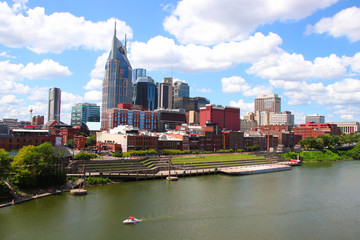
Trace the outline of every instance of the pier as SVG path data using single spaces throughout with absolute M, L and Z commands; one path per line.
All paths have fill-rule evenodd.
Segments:
M 264 173 L 274 172 L 278 171 L 291 170 L 291 166 L 289 165 L 279 164 L 275 164 L 269 165 L 271 164 L 267 165 L 257 166 L 245 167 L 241 167 L 229 168 L 221 170 L 221 174 L 222 173 L 229 175 L 246 175 Z
M 262 165 L 243 166 L 224 168 L 200 169 L 191 170 L 175 169 L 171 169 L 171 177 L 185 177 L 206 175 L 217 174 L 221 173 L 229 175 L 244 175 L 264 173 L 280 171 L 291 170 L 291 165 L 285 164 L 266 164 Z M 122 172 L 89 172 L 85 173 L 85 176 L 90 177 L 105 177 L 121 179 L 125 181 L 133 181 L 159 179 L 165 179 L 169 176 L 169 172 L 165 170 L 151 173 L 137 172 L 131 172 L 126 173 Z M 68 177 L 80 177 L 82 174 L 67 174 Z

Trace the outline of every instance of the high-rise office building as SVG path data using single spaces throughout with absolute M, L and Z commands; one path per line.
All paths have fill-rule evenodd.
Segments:
M 133 102 L 133 103 L 137 105 L 141 105 L 151 111 L 152 111 L 157 108 L 156 107 L 156 86 L 154 80 L 150 77 L 138 77 L 134 85 Z
M 158 108 L 168 109 L 172 109 L 173 105 L 173 93 L 172 78 L 164 78 L 164 82 L 159 84 L 158 85 Z
M 210 101 L 207 99 L 203 97 L 194 97 L 195 103 L 195 111 L 199 112 L 200 110 L 200 108 L 204 107 L 208 104 L 210 104 Z
M 58 88 L 50 88 L 49 91 L 48 113 L 48 121 L 53 120 L 60 122 L 60 118 L 61 102 L 61 90 Z
M 174 108 L 177 109 L 184 109 L 186 113 L 187 112 L 192 111 L 199 112 L 201 107 L 205 107 L 206 105 L 210 103 L 210 101 L 205 98 L 199 97 L 192 98 L 188 97 L 176 97 L 178 98 L 174 98 Z
M 239 131 L 240 129 L 240 108 L 234 107 L 225 106 L 225 107 L 208 104 L 204 107 L 200 108 L 200 116 L 199 123 L 200 121 L 200 126 L 206 126 L 207 123 L 217 124 L 218 128 L 222 129 L 226 129 L 235 131 Z
M 132 77 L 133 83 L 135 83 L 137 79 L 137 78 L 142 77 L 146 77 L 146 69 L 140 68 L 136 68 L 138 69 L 133 69 L 132 73 Z
M 255 99 L 255 107 L 254 112 L 260 111 L 258 112 L 266 111 L 278 113 L 282 112 L 281 111 L 281 98 L 276 94 L 267 94 L 265 95 L 261 95 L 256 98 Z
M 165 83 L 169 83 L 167 84 L 173 85 L 173 78 L 171 77 L 165 77 L 163 81 Z
M 184 97 L 189 97 L 190 95 L 190 89 L 188 84 L 180 81 L 176 81 L 173 86 L 173 96 L 175 100 L 175 98 Z
M 305 123 L 311 122 L 316 123 L 325 123 L 325 117 L 318 114 L 314 114 L 316 115 L 311 115 L 305 116 Z
M 174 109 L 183 109 L 186 111 L 184 112 L 195 111 L 195 100 L 193 98 L 185 97 L 179 97 L 175 98 L 174 96 Z
M 104 128 L 106 127 L 106 109 L 116 108 L 118 103 L 124 103 L 131 104 L 132 102 L 133 87 L 132 78 L 132 68 L 129 61 L 127 57 L 126 40 L 125 41 L 125 46 L 123 46 L 116 36 L 116 23 L 115 25 L 114 34 L 112 44 L 112 48 L 109 55 L 105 68 L 105 77 L 103 81 L 102 102 L 101 127 Z
M 293 115 L 290 111 L 286 111 L 282 113 L 270 113 L 269 118 L 269 125 L 294 125 L 294 113 Z
M 82 123 L 93 122 L 100 122 L 100 107 L 95 104 L 83 103 L 79 103 L 72 107 L 71 118 L 71 125 L 74 126 L 81 126 Z

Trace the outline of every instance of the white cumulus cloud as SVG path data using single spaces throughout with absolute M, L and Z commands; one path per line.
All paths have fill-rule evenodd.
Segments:
M 68 67 L 60 65 L 59 63 L 54 61 L 50 59 L 46 59 L 39 63 L 40 64 L 29 63 L 22 69 L 21 74 L 25 77 L 31 79 L 46 79 L 56 77 L 68 76 L 72 74 L 71 73 L 68 68 Z
M 241 42 L 234 42 L 222 43 L 211 47 L 201 46 L 193 44 L 183 45 L 177 45 L 173 39 L 168 38 L 161 36 L 157 36 L 151 39 L 147 42 L 131 42 L 129 58 L 134 68 L 141 66 L 149 70 L 154 70 L 167 68 L 168 69 L 174 68 L 181 71 L 190 73 L 194 72 L 211 71 L 223 70 L 237 65 L 240 63 L 251 62 L 268 55 L 278 53 L 280 50 L 278 46 L 282 43 L 282 39 L 276 34 L 270 33 L 266 36 L 261 33 L 257 33 Z
M 355 42 L 360 40 L 360 8 L 355 6 L 342 10 L 332 17 L 322 19 L 313 26 L 308 26 L 308 32 L 312 32 L 322 34 L 326 33 L 331 36 L 335 37 L 340 37 L 344 36 L 348 38 L 351 42 Z
M 249 112 L 253 112 L 254 110 L 254 103 L 247 103 L 242 100 L 244 99 L 240 99 L 236 102 L 237 101 L 230 101 L 230 106 L 237 107 L 241 108 L 240 109 L 241 116 L 243 116 L 247 114 Z
M 84 88 L 84 89 L 89 90 L 98 90 L 102 89 L 102 87 L 103 81 L 99 79 L 91 79 L 86 85 Z
M 273 89 L 272 88 L 271 86 L 267 86 L 263 85 L 253 87 L 249 84 L 247 83 L 245 79 L 239 76 L 231 76 L 233 77 L 226 78 L 222 78 L 221 83 L 222 81 L 222 91 L 226 93 L 235 93 L 239 92 L 243 94 L 245 96 L 254 96 L 271 93 Z
M 86 92 L 84 96 L 84 100 L 87 101 L 93 101 L 91 102 L 97 101 L 101 101 L 102 99 L 102 93 L 101 91 L 91 90 L 93 91 Z
M 302 54 L 295 54 L 297 53 L 290 54 L 284 51 L 280 52 L 282 53 L 269 55 L 254 63 L 247 71 L 248 74 L 254 74 L 265 79 L 274 80 L 299 81 L 310 79 L 330 79 L 345 76 L 347 71 L 346 64 L 342 59 L 333 54 L 328 57 L 323 58 L 319 57 L 313 61 L 305 60 Z
M 44 59 L 41 63 L 37 64 L 30 62 L 25 66 L 22 64 L 15 64 L 11 63 L 7 60 L 8 61 L 0 61 L 0 82 L 8 80 L 9 81 L 18 80 L 22 80 L 23 78 L 36 79 L 47 79 L 55 77 L 60 77 L 67 76 L 71 75 L 71 73 L 68 68 L 68 67 L 60 65 L 59 63 L 54 61 L 50 59 Z
M 268 24 L 276 21 L 297 20 L 307 17 L 317 10 L 330 6 L 338 1 L 338 0 L 277 0 L 224 0 L 220 1 L 216 0 L 183 0 L 178 2 L 177 6 L 172 12 L 172 14 L 165 19 L 163 23 L 165 30 L 172 34 L 183 44 L 194 43 L 210 45 L 225 41 L 240 40 L 245 38 L 260 25 Z
M 109 19 L 105 21 L 92 22 L 87 20 L 83 17 L 78 17 L 66 12 L 56 12 L 50 15 L 46 15 L 44 7 L 36 7 L 32 9 L 28 9 L 25 13 L 17 11 L 22 7 L 20 3 L 25 1 L 19 1 L 14 4 L 15 8 L 10 7 L 7 2 L 0 2 L 0 43 L 8 47 L 25 47 L 37 53 L 45 53 L 50 52 L 59 53 L 69 49 L 76 49 L 80 47 L 97 50 L 108 50 L 112 42 L 108 40 L 112 38 L 115 19 Z M 132 30 L 124 21 L 117 20 L 118 37 L 124 37 L 126 32 L 128 38 L 132 38 Z

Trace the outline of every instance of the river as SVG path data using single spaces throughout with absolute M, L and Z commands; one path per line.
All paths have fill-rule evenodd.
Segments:
M 195 177 L 180 178 L 178 182 L 168 182 L 164 180 L 156 180 L 122 183 L 105 186 L 89 187 L 87 196 L 72 196 L 67 193 L 36 200 L 0 209 L 0 240 L 21 239 L 52 239 L 169 239 L 318 239 L 360 239 L 360 161 L 345 161 L 322 164 L 307 164 L 300 167 L 295 167 L 290 171 L 244 176 L 210 175 Z M 142 220 L 138 225 L 125 225 L 121 222 L 131 214 Z

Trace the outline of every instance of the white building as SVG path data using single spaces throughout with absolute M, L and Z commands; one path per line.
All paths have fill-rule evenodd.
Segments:
M 330 122 L 330 124 L 335 124 L 340 128 L 342 133 L 348 134 L 356 132 L 359 132 L 359 122 Z
M 269 124 L 272 125 L 294 125 L 294 116 L 290 111 L 286 111 L 282 113 L 270 113 L 269 120 Z
M 318 114 L 313 114 L 315 115 L 311 115 L 305 116 L 305 123 L 309 122 L 320 123 L 325 123 L 325 117 Z

